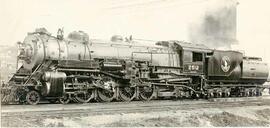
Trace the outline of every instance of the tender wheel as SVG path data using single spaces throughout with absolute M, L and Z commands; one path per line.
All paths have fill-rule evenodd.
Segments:
M 254 89 L 253 88 L 251 94 L 252 98 L 254 96 L 256 96 L 256 90 Z
M 240 92 L 240 97 L 244 97 L 245 96 L 245 92 Z
M 134 87 L 120 87 L 119 90 L 119 99 L 122 101 L 128 102 L 132 100 L 136 97 L 136 88 Z
M 64 94 L 59 100 L 60 103 L 64 104 L 68 104 L 70 101 L 70 95 L 68 94 Z
M 215 92 L 214 94 L 214 98 L 220 98 L 220 96 L 219 92 Z
M 92 99 L 94 98 L 94 95 L 93 91 L 88 91 L 90 92 L 83 92 L 75 94 L 75 98 L 78 102 L 83 103 L 87 103 Z
M 257 88 L 256 91 L 256 96 L 262 96 L 262 90 Z
M 217 92 L 217 98 L 221 98 L 222 96 L 222 92 Z
M 142 100 L 148 101 L 152 99 L 154 97 L 154 93 L 155 91 L 154 87 L 140 87 L 139 90 L 139 98 Z
M 231 93 L 229 92 L 228 91 L 226 95 L 229 97 L 231 96 Z
M 250 96 L 250 92 L 248 90 L 245 95 L 247 96 L 245 97 L 249 97 Z
M 97 93 L 96 100 L 100 102 L 109 102 L 113 100 L 115 96 L 115 92 L 112 90 L 108 90 L 99 88 L 98 90 L 97 88 Z
M 35 105 L 39 103 L 40 99 L 40 94 L 38 92 L 34 91 L 31 91 L 27 93 L 26 98 L 27 103 L 32 104 L 30 105 Z
M 214 98 L 214 94 L 215 93 L 212 92 L 208 93 L 208 98 Z

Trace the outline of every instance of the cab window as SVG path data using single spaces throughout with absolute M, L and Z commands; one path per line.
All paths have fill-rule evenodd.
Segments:
M 192 61 L 194 62 L 203 61 L 203 54 L 202 53 L 192 52 Z

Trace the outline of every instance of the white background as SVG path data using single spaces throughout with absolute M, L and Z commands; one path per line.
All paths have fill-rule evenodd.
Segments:
M 118 34 L 126 36 L 131 34 L 136 38 L 156 40 L 169 40 L 171 39 L 184 40 L 188 41 L 188 29 L 187 24 L 197 23 L 203 11 L 217 8 L 224 4 L 224 0 L 135 0 L 50 0 L 0 0 L 0 18 L 0 41 L 1 45 L 15 45 L 17 41 L 22 41 L 28 32 L 34 31 L 35 28 L 40 27 L 46 27 L 50 33 L 55 34 L 58 28 L 64 27 L 65 34 L 75 30 L 82 30 L 90 34 L 90 38 L 104 38 L 109 39 L 113 34 Z M 268 49 L 270 48 L 270 0 L 238 0 L 239 4 L 237 7 L 237 38 L 239 42 L 237 45 L 232 46 L 233 49 L 240 50 L 244 50 L 246 55 L 264 57 L 262 58 L 270 63 L 270 53 Z

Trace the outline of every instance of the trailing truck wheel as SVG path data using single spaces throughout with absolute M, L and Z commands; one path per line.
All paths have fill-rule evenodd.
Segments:
M 39 103 L 40 99 L 40 94 L 38 92 L 34 91 L 31 91 L 27 93 L 26 98 L 27 103 L 29 103 L 31 105 L 35 105 Z
M 113 100 L 115 96 L 115 92 L 112 90 L 113 91 L 99 88 L 98 90 L 97 88 L 97 93 L 96 100 L 100 102 L 109 102 Z
M 68 94 L 64 94 L 59 100 L 60 103 L 64 104 L 68 104 L 70 101 L 70 95 Z
M 148 101 L 152 99 L 154 96 L 155 91 L 154 87 L 140 87 L 139 90 L 139 98 L 142 100 Z
M 118 93 L 119 91 L 119 100 L 126 102 L 128 102 L 132 100 L 136 97 L 136 88 L 134 87 L 120 87 Z
M 81 103 L 87 103 L 94 98 L 94 94 L 93 91 L 88 91 L 90 92 L 83 92 L 75 94 L 75 97 L 76 101 L 80 102 Z

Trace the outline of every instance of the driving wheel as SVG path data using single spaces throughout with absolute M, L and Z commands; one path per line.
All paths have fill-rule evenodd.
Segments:
M 87 103 L 94 98 L 94 94 L 92 90 L 88 92 L 82 92 L 75 94 L 75 97 L 78 102 L 83 103 Z
M 142 100 L 149 101 L 150 100 L 154 97 L 154 93 L 155 91 L 154 87 L 150 87 L 144 86 L 146 87 L 140 87 L 139 90 L 139 98 Z
M 132 100 L 136 97 L 136 88 L 135 87 L 131 87 L 127 86 L 128 87 L 119 87 L 119 100 L 123 101 L 128 102 Z

